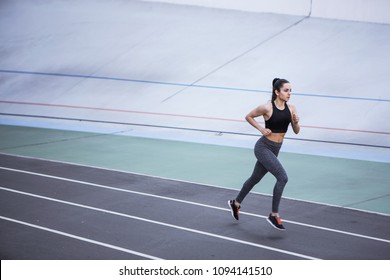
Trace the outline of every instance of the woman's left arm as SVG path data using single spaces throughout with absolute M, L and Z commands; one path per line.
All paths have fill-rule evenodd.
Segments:
M 294 133 L 297 134 L 300 132 L 300 128 L 299 121 L 300 119 L 297 113 L 296 109 L 294 105 L 290 104 L 290 107 L 292 116 L 292 120 L 291 122 Z

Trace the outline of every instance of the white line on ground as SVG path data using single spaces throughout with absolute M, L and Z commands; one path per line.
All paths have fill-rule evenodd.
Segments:
M 135 175 L 165 180 L 176 182 L 180 182 L 204 186 L 228 190 L 232 190 L 231 188 L 205 183 L 194 182 L 190 181 L 154 175 L 139 173 L 105 167 L 90 165 L 83 164 L 79 163 L 69 162 L 58 160 L 27 156 L 0 152 L 0 155 L 4 155 L 9 156 L 34 160 L 56 163 L 61 163 L 61 164 L 78 166 L 87 168 L 91 168 L 100 170 L 116 172 L 126 174 Z M 366 213 L 374 214 L 383 216 L 390 217 L 390 214 L 362 209 L 350 207 L 327 203 L 321 202 L 302 199 L 288 197 L 284 197 L 284 199 L 301 202 L 304 202 L 319 205 L 332 207 L 350 210 Z M 252 193 L 267 196 L 271 196 L 270 194 L 258 192 L 254 192 Z
M 178 182 L 191 184 L 198 185 L 215 188 L 219 189 L 232 190 L 231 188 L 215 185 L 204 183 L 194 182 L 172 178 L 169 178 L 161 176 L 140 173 L 122 170 L 105 167 L 84 164 L 80 163 L 70 162 L 58 160 L 27 156 L 6 153 L 0 152 L 0 155 L 29 159 L 50 162 L 58 163 L 83 167 L 115 172 L 126 174 L 135 175 L 152 178 L 160 179 L 174 182 Z M 351 207 L 343 206 L 335 204 L 328 203 L 302 199 L 288 197 L 284 197 L 284 199 L 303 202 L 320 205 L 358 211 L 358 212 L 374 214 L 383 216 L 390 217 L 390 214 L 362 209 Z M 254 194 L 258 194 L 266 196 L 270 196 L 270 194 L 263 193 L 259 192 L 253 192 Z
M 163 259 L 153 256 L 135 251 L 131 250 L 121 247 L 98 241 L 71 234 L 61 231 L 41 226 L 14 219 L 8 217 L 2 216 L 0 216 L 0 220 L 1 219 L 16 223 L 31 227 L 42 230 L 46 231 L 63 236 L 94 244 L 97 245 L 115 250 L 120 251 L 134 255 L 136 255 L 147 259 L 158 260 L 163 260 Z
M 4 167 L 0 167 L 0 169 L 28 174 L 32 175 L 65 181 L 97 187 L 111 190 L 129 193 L 145 196 L 178 202 L 209 208 L 224 211 L 229 211 L 231 210 L 215 206 L 203 204 L 195 202 L 162 196 L 152 194 L 129 190 L 97 184 L 89 182 L 71 179 L 68 178 L 55 176 L 39 173 L 22 170 L 15 169 Z M 370 236 L 349 232 L 335 229 L 319 226 L 298 222 L 283 219 L 284 222 L 293 224 L 331 232 L 336 233 L 362 238 L 383 242 L 390 243 L 390 240 Z M 255 217 L 260 218 L 268 218 L 266 216 L 255 214 L 248 212 L 240 211 L 240 215 L 246 215 Z
M 123 217 L 145 222 L 176 229 L 211 237 L 251 246 L 285 254 L 305 259 L 316 260 L 320 260 L 314 257 L 285 250 L 279 249 L 272 247 L 229 237 L 202 231 L 189 228 L 166 223 L 131 215 L 89 206 L 85 205 L 62 200 L 52 198 L 38 195 L 30 193 L 19 191 L 0 186 L 0 190 L 2 190 L 19 194 L 47 200 L 64 204 L 83 208 Z

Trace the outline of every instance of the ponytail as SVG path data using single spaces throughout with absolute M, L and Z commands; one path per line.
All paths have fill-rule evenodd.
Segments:
M 285 83 L 289 83 L 289 81 L 285 79 L 275 78 L 272 83 L 273 88 L 272 92 L 272 96 L 271 100 L 274 101 L 275 101 L 277 97 L 276 92 L 276 91 L 280 91 L 280 90 L 283 86 Z

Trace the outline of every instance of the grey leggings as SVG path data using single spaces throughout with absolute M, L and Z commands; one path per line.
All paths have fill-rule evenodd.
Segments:
M 278 143 L 271 141 L 265 137 L 261 137 L 256 143 L 254 151 L 257 161 L 252 174 L 247 180 L 244 184 L 236 199 L 237 202 L 241 203 L 245 197 L 259 181 L 263 178 L 266 173 L 270 172 L 277 180 L 273 192 L 272 208 L 272 212 L 279 213 L 279 205 L 282 195 L 285 186 L 288 180 L 288 177 L 285 170 L 277 158 L 280 149 L 283 143 Z

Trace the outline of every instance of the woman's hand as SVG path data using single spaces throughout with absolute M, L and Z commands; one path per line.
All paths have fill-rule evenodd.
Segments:
M 292 127 L 295 134 L 298 134 L 300 131 L 300 127 L 299 123 L 300 119 L 298 115 L 294 109 L 292 120 Z
M 269 129 L 267 128 L 263 128 L 259 131 L 265 136 L 269 135 L 273 132 Z
M 293 122 L 294 124 L 298 124 L 299 122 L 299 116 L 295 113 L 293 113 Z

